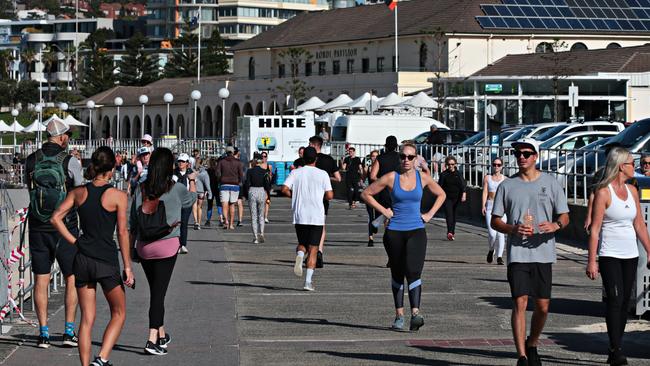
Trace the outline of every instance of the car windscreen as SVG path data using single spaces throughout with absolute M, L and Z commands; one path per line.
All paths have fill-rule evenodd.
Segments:
M 568 125 L 558 125 L 540 134 L 535 133 L 538 136 L 532 136 L 535 140 L 540 141 L 545 141 L 557 135 L 563 131 L 567 126 Z
M 567 135 L 558 135 L 547 140 L 540 144 L 540 147 L 546 149 L 551 149 L 555 145 L 567 137 Z
M 532 126 L 527 126 L 529 127 L 524 127 L 515 132 L 506 138 L 504 141 L 516 141 L 524 137 L 530 133 L 536 127 Z
M 462 145 L 474 145 L 481 140 L 482 140 L 485 134 L 486 133 L 482 131 L 465 140 L 460 143 Z
M 611 140 L 611 137 L 604 137 L 600 139 L 579 149 L 580 150 L 596 150 L 606 143 Z
M 430 132 L 425 132 L 415 137 L 413 140 L 416 144 L 423 144 L 427 142 Z
M 617 135 L 611 138 L 611 140 L 607 142 L 607 145 L 619 145 L 623 147 L 629 148 L 635 145 L 639 141 L 645 138 L 645 137 L 650 131 L 650 119 L 646 119 L 633 124 Z

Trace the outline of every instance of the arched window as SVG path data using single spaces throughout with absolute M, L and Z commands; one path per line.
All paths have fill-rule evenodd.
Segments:
M 621 45 L 617 43 L 613 42 L 609 44 L 608 44 L 606 48 L 609 49 L 614 49 L 621 48 Z
M 255 78 L 255 62 L 253 57 L 251 57 L 249 58 L 248 69 L 248 76 L 249 80 L 254 80 Z
M 552 45 L 553 44 L 551 44 L 547 42 L 543 42 L 539 44 L 538 44 L 535 51 L 537 53 L 550 53 L 554 52 Z
M 571 51 L 583 50 L 587 50 L 588 49 L 586 45 L 585 44 L 581 42 L 577 42 L 571 46 Z
M 428 48 L 426 44 L 422 43 L 420 47 L 419 54 L 419 63 L 420 71 L 425 71 L 426 69 L 427 60 L 428 56 Z

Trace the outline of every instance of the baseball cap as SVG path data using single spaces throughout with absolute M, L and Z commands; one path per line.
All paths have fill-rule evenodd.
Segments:
M 145 134 L 141 139 L 142 143 L 143 142 L 145 141 L 150 143 L 153 144 L 153 139 L 151 135 L 147 134 Z
M 227 154 L 228 153 L 234 154 L 234 150 L 235 151 L 233 146 L 227 146 L 225 150 Z
M 64 121 L 59 119 L 53 119 L 53 120 L 49 122 L 46 128 L 46 130 L 50 136 L 55 137 L 60 136 L 68 132 L 70 129 L 69 125 Z
M 528 147 L 532 149 L 537 153 L 539 153 L 540 147 L 540 143 L 537 141 L 531 138 L 524 138 L 517 141 L 516 141 L 511 144 L 514 149 L 518 149 L 522 147 Z
M 314 162 L 316 160 L 317 156 L 317 152 L 315 148 L 310 146 L 310 147 L 305 148 L 303 152 L 303 159 L 306 164 L 310 164 Z
M 150 153 L 150 149 L 147 147 L 143 147 L 145 146 L 138 148 L 137 152 L 137 156 L 148 154 Z
M 190 158 L 188 154 L 184 153 L 180 153 L 177 159 L 177 161 L 189 162 Z

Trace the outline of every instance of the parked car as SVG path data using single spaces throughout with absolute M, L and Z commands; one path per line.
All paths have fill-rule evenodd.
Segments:
M 566 123 L 558 125 L 548 130 L 537 136 L 531 137 L 540 142 L 546 141 L 556 136 L 573 132 L 600 131 L 622 132 L 626 127 L 620 122 L 599 121 L 585 121 L 587 122 L 570 123 Z
M 523 125 L 523 127 L 506 138 L 504 142 L 503 146 L 510 146 L 513 141 L 517 141 L 524 138 L 532 138 L 534 139 L 545 132 L 555 127 L 562 125 L 566 125 L 566 122 L 551 122 L 549 123 L 542 123 L 527 125 Z
M 476 131 L 465 130 L 457 129 L 451 129 L 449 130 L 438 130 L 437 133 L 438 136 L 444 145 L 454 145 L 458 144 L 477 133 Z M 431 136 L 431 132 L 427 131 L 416 136 L 413 140 L 416 144 L 427 144 Z
M 540 164 L 540 169 L 547 172 L 557 172 L 558 167 L 563 167 L 566 165 L 573 165 L 574 160 L 579 159 L 592 152 L 599 149 L 606 143 L 611 140 L 612 137 L 604 137 L 589 144 L 581 148 L 579 148 L 575 154 L 566 154 L 557 158 L 542 160 Z
M 563 155 L 561 150 L 577 150 L 601 139 L 607 137 L 611 137 L 617 135 L 617 132 L 611 131 L 582 131 L 578 132 L 574 132 L 558 135 L 547 140 L 540 144 L 540 148 L 543 149 L 539 157 L 539 161 L 556 158 L 559 155 Z

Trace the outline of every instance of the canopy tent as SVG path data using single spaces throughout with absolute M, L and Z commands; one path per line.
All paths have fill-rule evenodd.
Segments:
M 44 121 L 43 120 L 43 125 L 46 126 L 53 120 L 65 121 L 61 118 L 57 116 L 59 115 L 55 114 L 53 114 L 52 116 Z
M 309 111 L 317 109 L 325 105 L 325 102 L 315 96 L 310 98 L 310 99 L 296 107 L 296 111 L 298 112 Z
M 384 109 L 387 107 L 395 107 L 404 102 L 406 100 L 393 92 L 392 92 L 378 102 L 378 109 Z
M 2 120 L 0 120 L 0 133 L 5 132 L 13 132 L 13 129 Z
M 24 129 L 22 125 L 21 125 L 16 121 L 10 125 L 9 126 L 9 131 L 7 132 L 13 132 L 20 133 L 24 132 Z
M 417 108 L 428 109 L 434 109 L 438 108 L 438 103 L 430 97 L 424 92 L 420 92 L 415 96 L 408 100 L 400 104 L 401 106 L 405 106 Z
M 314 122 L 327 123 L 331 128 L 336 120 L 336 119 L 342 115 L 343 115 L 341 112 L 337 111 L 333 112 L 328 112 L 322 115 L 317 117 Z
M 33 123 L 23 129 L 23 132 L 30 133 L 42 131 L 46 131 L 46 127 L 37 120 L 36 119 Z
M 69 115 L 63 120 L 70 126 L 76 126 L 87 127 L 89 126 L 76 119 L 71 115 Z
M 333 100 L 317 109 L 318 110 L 324 111 L 328 111 L 336 109 L 336 108 L 352 102 L 352 99 L 346 94 L 341 94 Z
M 371 99 L 370 93 L 366 92 L 356 99 L 344 104 L 337 107 L 333 107 L 332 109 L 345 110 L 357 110 L 361 109 L 368 110 L 368 106 L 372 100 L 375 104 L 378 98 L 373 95 Z

